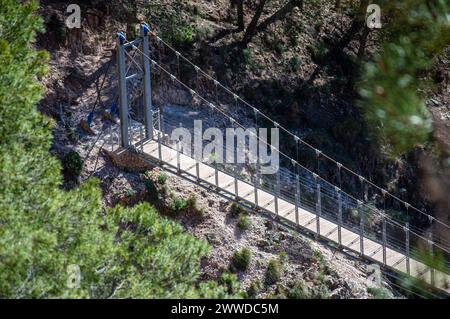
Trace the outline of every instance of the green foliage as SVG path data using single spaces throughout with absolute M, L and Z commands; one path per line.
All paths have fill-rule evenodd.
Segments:
M 249 218 L 246 214 L 241 214 L 239 217 L 239 218 L 236 225 L 240 230 L 245 230 L 249 229 L 251 225 L 251 221 Z
M 207 25 L 203 24 L 199 26 L 198 27 L 196 31 L 196 37 L 201 41 L 203 41 L 213 36 L 214 34 L 214 29 L 211 25 Z
M 299 56 L 294 56 L 294 57 L 290 59 L 287 67 L 288 71 L 292 72 L 296 72 L 299 68 L 301 64 L 301 60 L 300 60 Z
M 226 287 L 226 293 L 233 297 L 246 297 L 244 292 L 241 291 L 239 283 L 238 283 L 236 274 L 232 274 L 228 272 L 224 272 L 219 279 L 219 283 Z
M 282 264 L 286 264 L 289 260 L 289 257 L 287 253 L 283 251 L 281 253 L 280 251 L 279 258 L 279 259 Z
M 390 299 L 392 298 L 392 294 L 386 288 L 382 287 L 368 287 L 367 290 L 368 293 L 372 295 L 372 299 Z
M 37 5 L 35 1 L 20 2 L 13 0 L 2 0 L 0 9 L 0 161 L 0 298 L 104 298 L 108 297 L 147 298 L 221 298 L 230 296 L 229 289 L 213 282 L 199 283 L 200 259 L 208 253 L 209 247 L 206 242 L 198 240 L 183 231 L 182 225 L 160 217 L 153 207 L 143 203 L 131 209 L 119 207 L 104 212 L 97 180 L 93 179 L 68 192 L 61 189 L 61 163 L 48 152 L 52 142 L 52 122 L 37 111 L 36 105 L 44 92 L 39 80 L 46 72 L 47 54 L 33 50 L 36 32 L 42 30 L 42 19 L 36 15 Z
M 77 151 L 72 150 L 65 155 L 62 162 L 63 166 L 64 174 L 68 177 L 66 178 L 74 180 L 78 178 L 80 174 L 83 167 L 83 161 L 81 157 Z
M 195 194 L 192 194 L 188 197 L 187 202 L 187 209 L 190 214 L 199 217 L 203 217 L 205 213 L 204 209 L 198 206 L 197 198 Z
M 116 297 L 153 298 L 164 297 L 168 298 L 187 297 L 198 297 L 205 293 L 209 294 L 207 287 L 214 287 L 218 294 L 224 296 L 224 289 L 208 283 L 201 286 L 199 290 L 196 289 L 196 282 L 200 273 L 199 258 L 208 254 L 209 248 L 206 242 L 197 240 L 191 235 L 184 232 L 182 226 L 167 219 L 160 218 L 156 210 L 147 205 L 140 205 L 131 209 L 125 209 L 119 206 L 107 213 L 114 219 L 114 224 L 119 226 L 116 233 L 116 241 L 117 251 L 113 260 L 114 266 L 110 275 L 113 282 L 121 283 L 122 288 L 117 291 Z
M 330 292 L 328 288 L 325 284 L 319 284 L 313 288 L 311 293 L 311 297 L 314 299 L 329 299 L 330 297 Z
M 151 179 L 146 179 L 144 182 L 145 187 L 147 191 L 149 197 L 151 202 L 155 203 L 159 199 L 158 194 L 158 190 L 154 183 Z
M 240 206 L 240 205 L 235 202 L 233 202 L 229 209 L 229 214 L 232 218 L 236 218 L 240 216 L 241 214 L 245 214 L 246 212 L 246 210 Z
M 307 299 L 311 298 L 310 291 L 309 289 L 303 281 L 298 281 L 288 292 L 287 297 L 290 299 Z
M 163 185 L 165 185 L 167 181 L 168 177 L 166 173 L 163 172 L 158 175 L 157 180 L 158 184 Z
M 189 13 L 183 0 L 177 0 L 171 1 L 170 6 L 160 1 L 151 0 L 146 8 L 148 20 L 153 21 L 160 27 L 160 31 L 164 39 L 175 44 L 182 45 L 187 43 L 191 43 L 194 39 L 196 34 L 195 14 Z
M 186 200 L 175 195 L 173 195 L 172 198 L 171 203 L 170 201 L 169 207 L 174 214 L 177 214 L 188 207 L 188 203 Z
M 176 42 L 181 43 L 189 43 L 193 41 L 194 40 L 195 30 L 193 25 L 184 25 L 186 26 L 181 26 L 173 29 L 173 38 Z
M 323 64 L 327 62 L 325 59 L 328 55 L 329 51 L 328 47 L 322 42 L 317 42 L 319 43 L 309 45 L 308 44 L 307 49 L 309 52 L 313 61 L 318 64 Z
M 251 282 L 247 290 L 247 296 L 250 298 L 256 298 L 262 289 L 262 285 L 260 281 L 259 280 L 255 280 Z
M 266 273 L 266 282 L 269 286 L 270 285 L 277 283 L 280 279 L 281 277 L 282 267 L 281 263 L 277 260 L 275 259 L 271 259 L 268 264 L 268 267 Z
M 419 94 L 419 90 L 427 85 L 423 73 L 431 68 L 436 58 L 450 42 L 450 4 L 445 0 L 426 1 L 422 0 L 402 0 L 400 1 L 383 1 L 384 12 L 388 12 L 392 17 L 389 22 L 383 28 L 387 36 L 381 53 L 377 54 L 373 60 L 365 64 L 359 87 L 360 94 L 363 99 L 360 103 L 373 134 L 378 137 L 381 142 L 390 146 L 387 150 L 388 154 L 395 156 L 406 152 L 418 145 L 426 143 L 430 140 L 432 128 L 432 121 L 423 99 Z
M 251 49 L 247 48 L 245 49 L 243 49 L 242 52 L 243 59 L 245 64 L 251 64 L 253 59 L 252 54 L 252 53 Z
M 242 248 L 241 250 L 237 251 L 233 254 L 232 262 L 232 266 L 236 269 L 240 271 L 244 271 L 247 270 L 248 266 L 250 265 L 251 259 L 251 251 L 247 248 Z
M 317 262 L 321 264 L 323 264 L 325 261 L 324 257 L 320 250 L 314 250 L 313 253 L 313 259 Z

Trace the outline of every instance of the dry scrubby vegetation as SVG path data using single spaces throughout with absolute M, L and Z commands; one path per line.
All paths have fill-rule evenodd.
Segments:
M 383 26 L 381 30 L 367 29 L 365 22 L 366 8 L 370 1 L 242 1 L 187 2 L 175 1 L 169 10 L 158 1 L 151 1 L 147 10 L 142 10 L 141 18 L 152 21 L 155 28 L 176 47 L 181 49 L 192 59 L 263 110 L 280 123 L 298 130 L 307 142 L 318 147 L 341 162 L 386 187 L 399 197 L 425 209 L 435 205 L 444 206 L 447 201 L 444 197 L 426 193 L 421 187 L 412 187 L 420 182 L 447 184 L 431 175 L 426 175 L 424 171 L 441 171 L 448 179 L 448 144 L 442 136 L 448 136 L 449 128 L 426 107 L 426 102 L 436 91 L 445 92 L 449 84 L 443 80 L 446 67 L 440 62 L 448 60 L 449 44 L 448 2 L 440 0 L 433 1 L 411 0 L 378 2 L 382 9 Z M 302 164 L 312 169 L 317 167 L 316 155 L 303 149 Z M 336 170 L 323 161 L 320 174 L 333 178 Z M 358 183 L 349 180 L 347 192 L 358 194 Z M 421 226 L 420 218 L 411 217 L 411 223 Z M 447 93 L 441 93 L 442 101 L 448 99 Z M 425 157 L 428 166 L 424 169 Z M 447 219 L 444 211 L 441 218 Z M 433 203 L 426 201 L 432 197 Z
M 233 5 L 228 1 L 151 1 L 92 1 L 90 6 L 107 9 L 126 29 L 131 39 L 139 19 L 149 20 L 162 36 L 200 65 L 214 68 L 219 79 L 259 106 L 279 122 L 298 129 L 307 141 L 321 148 L 342 162 L 364 173 L 381 171 L 375 178 L 381 183 L 391 183 L 394 191 L 413 184 L 409 182 L 416 172 L 388 170 L 392 156 L 399 156 L 404 161 L 411 160 L 405 155 L 421 150 L 429 157 L 429 172 L 442 171 L 439 178 L 425 176 L 426 181 L 441 185 L 448 171 L 448 141 L 442 138 L 442 127 L 434 122 L 424 102 L 433 89 L 426 85 L 443 77 L 432 67 L 449 43 L 448 4 L 444 1 L 403 0 L 379 2 L 387 8 L 386 27 L 378 33 L 365 28 L 363 12 L 368 1 L 232 1 Z M 36 15 L 37 3 L 4 0 L 0 9 L 0 128 L 1 145 L 0 150 L 0 208 L 3 227 L 0 234 L 0 297 L 138 297 L 257 297 L 272 287 L 269 297 L 308 298 L 330 298 L 329 268 L 319 250 L 313 254 L 314 271 L 287 285 L 280 284 L 290 257 L 282 253 L 264 264 L 264 280 L 254 280 L 243 293 L 238 282 L 239 272 L 246 272 L 256 260 L 250 248 L 241 248 L 232 253 L 229 268 L 213 281 L 201 281 L 200 260 L 210 252 L 209 244 L 187 233 L 175 219 L 185 216 L 202 221 L 206 213 L 195 195 L 182 197 L 168 188 L 168 174 L 154 171 L 142 175 L 145 186 L 144 195 L 132 188 L 125 190 L 124 206 L 105 208 L 102 204 L 98 181 L 94 179 L 79 184 L 84 161 L 76 151 L 68 151 L 60 162 L 49 154 L 54 123 L 37 111 L 36 106 L 44 92 L 39 82 L 46 74 L 48 54 L 33 49 L 36 33 L 44 30 L 42 20 Z M 243 234 L 252 230 L 252 215 L 234 202 L 228 212 L 236 228 Z M 61 22 L 52 18 L 47 21 L 48 34 L 55 34 L 61 44 L 70 36 Z M 70 265 L 79 265 L 83 281 L 78 289 L 68 288 L 67 281 L 73 274 L 66 272 Z M 367 288 L 372 298 L 386 298 L 392 295 L 383 288 Z M 435 204 L 445 208 L 447 191 L 443 196 L 429 196 Z M 68 127 L 68 139 L 73 143 L 79 140 L 75 129 Z M 305 155 L 305 166 L 316 166 L 315 157 Z M 371 165 L 358 154 L 366 154 L 377 161 Z M 341 31 L 335 20 L 349 28 Z M 417 198 L 415 189 L 408 194 Z M 411 174 L 397 180 L 399 174 Z
M 211 281 L 199 283 L 200 259 L 210 251 L 207 243 L 187 234 L 178 223 L 161 217 L 155 209 L 148 204 L 137 205 L 132 208 L 115 207 L 105 210 L 101 204 L 101 194 L 96 180 L 91 180 L 70 191 L 61 190 L 61 163 L 49 153 L 53 123 L 37 111 L 36 104 L 42 96 L 43 88 L 37 79 L 45 75 L 48 56 L 44 51 L 35 51 L 31 45 L 37 32 L 42 30 L 42 21 L 35 13 L 38 4 L 34 1 L 22 3 L 12 0 L 4 0 L 0 8 L 0 61 L 3 66 L 0 70 L 0 135 L 3 142 L 0 147 L 0 182 L 2 186 L 0 197 L 1 222 L 0 239 L 0 298 L 19 298 L 92 297 L 96 298 L 121 297 L 149 298 L 164 297 L 218 297 L 237 296 L 234 277 L 226 278 L 227 287 Z M 69 152 L 64 161 L 64 172 L 71 177 L 79 174 L 81 164 L 79 156 Z M 71 265 L 78 265 L 82 279 L 79 287 L 66 284 L 78 274 L 67 272 Z

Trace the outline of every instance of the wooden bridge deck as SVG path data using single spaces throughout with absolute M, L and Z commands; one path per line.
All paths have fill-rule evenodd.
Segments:
M 250 183 L 237 179 L 237 184 L 234 176 L 215 169 L 213 166 L 198 161 L 198 177 L 197 173 L 197 160 L 180 153 L 179 157 L 180 173 L 188 175 L 195 181 L 209 184 L 218 192 L 227 194 L 233 198 L 237 197 L 247 203 L 276 216 L 276 201 L 278 201 L 278 217 L 298 226 L 312 233 L 339 245 L 338 225 L 322 217 L 319 221 L 320 228 L 317 227 L 317 215 L 299 207 L 297 218 L 295 205 L 268 192 L 258 188 L 257 198 L 258 202 L 256 204 L 255 187 Z M 361 245 L 361 235 L 341 225 L 341 247 L 357 253 L 364 258 L 377 263 L 383 266 L 383 248 L 381 244 L 363 236 L 363 244 Z M 178 170 L 178 158 L 176 150 L 161 143 L 161 150 L 156 140 L 148 140 L 141 144 L 134 143 L 137 149 L 144 153 L 143 155 L 153 161 L 158 161 L 163 165 L 167 165 Z M 410 275 L 422 279 L 430 284 L 434 283 L 435 287 L 450 294 L 450 276 L 438 270 L 432 270 L 424 264 L 410 257 Z M 407 274 L 407 258 L 404 254 L 387 247 L 386 252 L 386 267 Z M 159 152 L 161 152 L 161 162 L 159 158 Z

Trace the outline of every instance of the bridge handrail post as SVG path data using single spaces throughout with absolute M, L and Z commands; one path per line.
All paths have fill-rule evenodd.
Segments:
M 198 184 L 200 181 L 200 165 L 198 159 L 196 159 L 196 177 Z
M 260 172 L 259 169 L 259 157 L 257 160 L 256 170 L 255 174 L 254 189 L 255 207 L 258 207 L 259 205 L 258 191 L 259 181 L 260 177 L 259 176 Z
M 279 205 L 280 187 L 280 176 L 279 169 L 276 174 L 276 178 L 275 193 L 274 197 L 275 201 L 274 203 L 275 207 L 275 212 L 277 217 L 277 221 L 279 221 Z
M 238 200 L 239 195 L 238 192 L 238 166 L 237 162 L 235 166 L 234 164 L 234 182 L 235 196 L 235 200 Z
M 387 256 L 386 258 L 387 252 L 387 242 L 386 223 L 386 217 L 383 211 L 382 222 L 382 238 L 383 256 L 383 264 L 386 265 L 387 265 Z
M 300 178 L 298 172 L 296 175 L 296 184 L 295 203 L 295 214 L 296 224 L 299 225 L 299 215 L 300 197 Z
M 153 139 L 153 128 L 152 124 L 153 112 L 152 100 L 151 77 L 151 71 L 150 60 L 146 57 L 150 57 L 149 34 L 150 29 L 148 24 L 142 23 L 140 29 L 142 40 L 142 58 L 144 69 L 144 97 L 143 101 L 144 111 L 144 118 L 146 138 L 149 139 Z
M 139 124 L 139 135 L 141 151 L 142 152 L 144 151 L 143 146 L 144 145 L 143 140 L 144 142 L 143 136 L 143 132 L 142 125 Z
M 432 234 L 430 231 L 429 235 L 428 244 L 431 258 L 429 259 L 434 260 L 434 247 L 432 239 Z M 430 270 L 430 281 L 432 286 L 435 286 L 435 268 L 434 268 L 430 266 L 429 268 Z
M 364 254 L 364 221 L 365 215 L 364 211 L 362 207 L 362 202 L 358 200 L 357 205 L 357 209 L 360 216 L 360 255 L 363 256 Z
M 409 276 L 410 274 L 410 234 L 409 225 L 409 221 L 407 221 L 404 229 L 405 231 L 405 247 L 406 265 L 406 271 Z
M 316 185 L 316 221 L 317 237 L 321 236 L 320 235 L 320 226 L 321 206 L 321 191 L 320 180 L 317 175 L 315 175 Z
M 259 151 L 259 146 L 256 151 L 256 168 L 254 185 L 255 207 L 256 209 L 259 205 L 258 193 L 258 189 L 260 178 L 260 170 Z M 259 138 L 258 123 L 258 113 L 256 109 L 254 109 L 255 123 L 257 138 Z
M 119 86 L 120 119 L 121 135 L 121 147 L 129 147 L 129 134 L 128 130 L 129 126 L 128 115 L 128 100 L 127 96 L 126 73 L 125 50 L 125 43 L 126 39 L 123 33 L 119 32 L 116 36 L 117 36 L 117 60 L 118 70 L 119 80 L 118 78 Z
M 159 160 L 162 164 L 162 147 L 161 142 L 162 144 L 161 137 L 161 108 L 158 113 L 158 121 L 157 119 L 158 127 L 158 132 L 157 136 L 158 140 L 158 154 Z
M 341 230 L 342 224 L 342 197 L 341 190 L 339 189 L 337 189 L 338 195 L 338 242 L 339 246 L 342 246 L 342 228 Z
M 217 160 L 214 160 L 215 176 L 215 182 L 216 190 L 219 190 L 219 182 L 218 165 Z
M 176 153 L 177 167 L 177 171 L 179 175 L 181 171 L 180 154 L 180 142 L 178 139 L 176 142 Z

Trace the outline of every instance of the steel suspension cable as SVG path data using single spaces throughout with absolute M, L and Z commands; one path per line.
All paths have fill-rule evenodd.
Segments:
M 178 83 L 192 94 L 197 96 L 201 100 L 207 104 L 207 105 L 216 110 L 224 116 L 230 119 L 230 121 L 243 129 L 247 128 L 232 117 L 224 111 L 220 109 L 210 102 L 205 98 L 192 89 L 187 85 L 155 61 L 148 56 L 144 54 L 141 50 L 132 43 L 128 41 L 124 41 L 133 47 L 152 63 L 152 65 L 159 68 L 170 77 L 173 81 Z M 286 159 L 293 160 L 288 155 L 264 141 L 256 134 L 256 138 L 264 144 L 286 158 Z M 314 178 L 319 179 L 324 182 L 334 186 L 323 178 L 300 164 L 301 163 L 296 162 L 296 164 L 314 176 Z M 385 215 L 385 218 L 389 220 L 392 224 L 402 228 L 405 226 Z M 450 254 L 450 249 L 447 249 L 433 242 L 433 245 Z M 360 201 L 351 195 L 346 193 L 341 190 L 342 194 L 344 194 L 357 202 Z M 363 206 L 372 211 L 375 211 L 378 215 L 380 213 L 364 203 L 361 203 Z M 426 240 L 424 237 L 410 230 L 411 233 L 415 235 L 419 238 Z M 259 110 L 255 109 L 259 114 L 263 114 Z M 278 123 L 274 122 L 276 127 L 279 127 Z M 251 135 L 255 135 L 253 132 L 250 132 Z
M 236 95 L 235 93 L 212 77 L 187 58 L 158 36 L 154 31 L 150 30 L 151 34 L 156 37 L 157 41 L 162 43 L 171 50 L 177 53 L 184 60 L 198 71 L 200 71 L 205 77 L 219 86 L 233 96 Z M 310 148 L 316 151 L 318 150 L 310 144 L 296 135 L 286 128 L 280 125 L 273 120 L 268 116 L 262 112 L 258 110 L 258 111 L 265 119 L 274 124 L 277 124 L 280 129 L 286 133 L 294 138 L 298 138 L 301 143 Z M 336 165 L 341 167 L 350 173 L 356 176 L 361 176 L 351 169 L 343 165 L 342 164 L 326 154 L 322 153 L 322 156 L 332 162 Z M 381 192 L 385 191 L 387 195 L 391 197 L 397 201 L 406 203 L 398 197 L 389 192 L 383 188 L 366 179 L 367 183 Z M 411 205 L 409 206 L 418 213 L 427 216 L 431 216 L 433 220 L 450 230 L 450 226 L 442 221 L 430 215 Z M 241 98 L 242 97 L 236 96 L 245 105 L 253 109 L 257 109 L 256 108 Z

